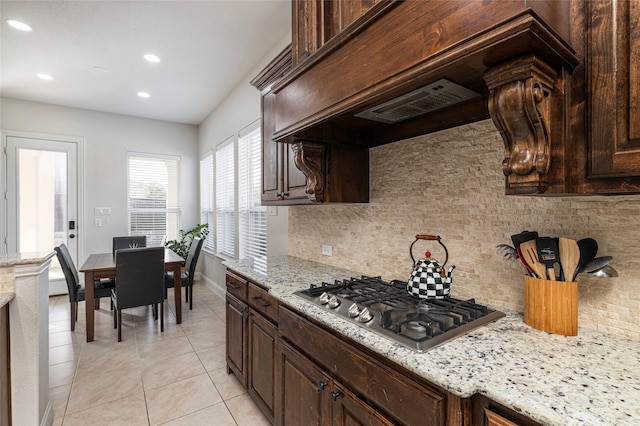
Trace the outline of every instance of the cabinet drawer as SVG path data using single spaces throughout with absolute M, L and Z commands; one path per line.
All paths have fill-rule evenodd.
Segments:
M 248 302 L 251 308 L 259 312 L 269 319 L 276 323 L 278 322 L 278 301 L 274 298 L 264 289 L 252 283 L 249 283 L 248 290 Z
M 230 272 L 226 272 L 226 288 L 228 292 L 232 294 L 239 299 L 246 302 L 247 300 L 247 292 L 248 284 L 247 280 Z

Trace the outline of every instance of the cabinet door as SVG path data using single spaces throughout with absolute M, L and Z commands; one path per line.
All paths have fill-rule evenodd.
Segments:
M 339 0 L 325 3 L 329 6 L 325 13 L 328 15 L 328 21 L 326 26 L 325 24 L 325 42 L 345 29 L 350 24 L 379 2 L 379 0 Z
M 249 316 L 248 323 L 248 352 L 249 356 L 248 391 L 273 424 L 275 366 L 276 356 L 277 328 L 270 322 L 252 309 Z
M 302 425 L 308 426 L 328 424 L 330 420 L 329 391 L 331 383 L 328 377 L 317 368 L 312 362 L 285 343 L 281 341 L 278 350 L 278 373 L 276 390 L 277 391 L 275 425 L 295 426 Z
M 323 1 L 315 0 L 294 0 L 292 3 L 292 15 L 293 19 L 292 26 L 292 53 L 293 65 L 295 66 L 301 63 L 308 57 L 317 51 L 322 44 L 323 34 L 323 21 L 322 17 Z
M 283 144 L 283 147 L 286 166 L 284 180 L 284 185 L 286 189 L 285 193 L 288 195 L 284 198 L 288 200 L 299 199 L 308 201 L 308 196 L 306 193 L 306 176 L 299 170 L 295 164 L 293 152 L 289 144 Z
M 283 192 L 282 174 L 283 170 L 282 148 L 280 143 L 273 142 L 272 137 L 275 127 L 275 112 L 274 110 L 275 94 L 271 93 L 267 93 L 262 98 L 262 196 L 261 198 L 263 202 L 270 202 L 280 200 L 279 194 Z
M 246 315 L 248 311 L 248 305 L 242 302 L 229 294 L 227 294 L 226 303 L 226 353 L 228 372 L 233 372 L 238 378 L 245 388 L 247 384 L 247 350 Z
M 367 404 L 352 393 L 335 383 L 330 394 L 332 414 L 332 426 L 354 426 L 358 425 L 367 426 L 391 426 L 397 424 L 384 416 L 375 409 Z
M 640 0 L 623 1 L 599 0 L 586 1 L 588 26 L 587 41 L 587 81 L 589 141 L 589 177 L 629 177 L 640 176 Z

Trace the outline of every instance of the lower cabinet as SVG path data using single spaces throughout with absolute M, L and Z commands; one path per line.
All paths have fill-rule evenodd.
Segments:
M 247 382 L 246 341 L 246 316 L 248 312 L 248 306 L 231 295 L 227 295 L 226 320 L 226 348 L 228 371 L 234 373 L 245 387 Z
M 369 425 L 373 426 L 392 425 L 397 424 L 379 412 L 322 371 L 316 367 L 314 363 L 285 342 L 281 342 L 278 352 L 278 363 L 280 374 L 276 389 L 277 397 L 277 411 L 278 415 L 275 421 L 275 425 Z
M 473 424 L 485 426 L 541 426 L 540 424 L 523 415 L 503 406 L 488 398 L 481 395 L 475 395 L 473 398 Z
M 275 374 L 277 339 L 277 327 L 264 317 L 256 312 L 250 311 L 248 319 L 248 352 L 249 358 L 248 383 L 247 385 L 249 393 L 268 418 L 273 421 L 274 414 Z

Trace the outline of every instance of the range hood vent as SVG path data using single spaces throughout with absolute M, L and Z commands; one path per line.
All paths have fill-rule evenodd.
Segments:
M 389 101 L 356 114 L 354 116 L 375 121 L 391 124 L 406 120 L 423 114 L 444 108 L 479 96 L 480 94 L 459 85 L 446 79 L 440 79 L 435 82 Z

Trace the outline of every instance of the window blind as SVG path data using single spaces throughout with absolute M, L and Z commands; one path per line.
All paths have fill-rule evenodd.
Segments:
M 218 146 L 216 150 L 215 169 L 215 187 L 216 191 L 215 198 L 216 226 L 216 252 L 220 255 L 227 257 L 235 258 L 235 178 L 234 147 L 233 138 Z
M 179 184 L 179 158 L 159 155 L 128 153 L 128 213 L 129 235 L 136 236 L 147 236 L 147 246 L 161 246 L 165 239 L 176 239 L 180 225 Z
M 253 259 L 255 268 L 266 271 L 267 239 L 267 226 L 266 207 L 261 205 L 261 160 L 262 143 L 259 120 L 240 132 L 238 144 L 238 197 L 239 229 L 239 259 Z
M 214 251 L 214 233 L 212 232 L 214 227 L 214 204 L 213 200 L 214 188 L 214 184 L 213 151 L 209 151 L 200 161 L 200 224 L 208 224 L 209 233 L 207 238 L 203 241 L 203 248 L 212 252 Z

